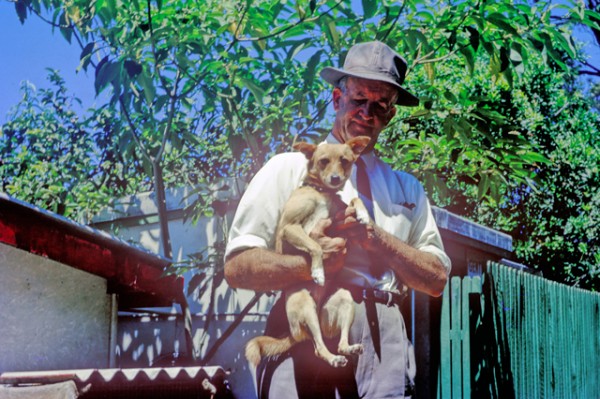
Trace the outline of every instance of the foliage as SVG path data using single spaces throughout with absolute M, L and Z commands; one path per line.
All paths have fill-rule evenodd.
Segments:
M 404 54 L 409 62 L 408 88 L 422 98 L 422 108 L 401 110 L 377 149 L 390 161 L 409 168 L 423 180 L 436 202 L 453 210 L 483 220 L 486 212 L 493 214 L 545 193 L 559 194 L 557 189 L 544 187 L 558 157 L 542 138 L 548 134 L 557 145 L 567 142 L 551 124 L 545 130 L 529 125 L 532 118 L 552 116 L 542 107 L 517 108 L 536 97 L 522 88 L 535 80 L 537 72 L 560 74 L 568 82 L 585 61 L 570 32 L 577 23 L 597 29 L 598 13 L 578 2 L 466 1 L 433 2 L 428 0 L 347 2 L 339 0 L 257 1 L 212 0 L 189 2 L 156 1 L 80 0 L 18 0 L 14 5 L 22 22 L 33 12 L 47 19 L 71 42 L 77 42 L 82 48 L 80 68 L 94 68 L 96 92 L 108 92 L 110 99 L 105 109 L 123 123 L 112 134 L 123 159 L 133 160 L 151 178 L 159 203 L 164 184 L 190 184 L 206 185 L 225 175 L 249 178 L 271 153 L 286 150 L 294 139 L 315 139 L 329 130 L 331 115 L 326 111 L 329 100 L 327 88 L 317 75 L 323 65 L 340 65 L 352 42 L 380 39 Z M 516 215 L 500 222 L 508 229 L 515 224 Z M 539 216 L 522 215 L 523 223 L 533 224 Z M 201 198 L 205 207 L 212 202 Z
M 507 147 L 515 152 L 515 161 L 519 166 L 527 156 L 546 162 L 531 163 L 531 182 L 516 179 L 514 175 L 506 172 L 502 165 L 495 166 L 482 149 L 483 145 L 478 142 L 479 149 L 464 144 L 433 133 L 428 130 L 443 129 L 442 122 L 431 116 L 429 124 L 405 125 L 403 130 L 393 132 L 404 139 L 398 141 L 394 159 L 428 183 L 436 201 L 450 210 L 486 225 L 508 233 L 513 237 L 516 255 L 519 261 L 540 271 L 548 278 L 594 290 L 600 289 L 598 275 L 600 268 L 599 214 L 598 209 L 600 174 L 600 147 L 597 139 L 600 135 L 600 116 L 589 99 L 582 97 L 582 92 L 573 87 L 573 77 L 540 64 L 523 75 L 512 88 L 476 78 L 462 87 L 467 91 L 485 94 L 490 108 L 505 116 L 507 125 L 515 126 L 528 141 L 521 146 L 538 149 L 536 153 L 520 153 L 521 147 Z M 487 163 L 491 173 L 500 173 L 506 182 L 502 186 L 490 185 L 487 200 L 481 201 L 482 190 L 470 182 Z
M 527 120 L 531 139 L 539 143 L 541 150 L 552 161 L 537 171 L 540 181 L 538 194 L 523 187 L 514 188 L 511 202 L 502 209 L 503 218 L 512 223 L 511 233 L 517 242 L 517 253 L 525 262 L 539 268 L 550 278 L 586 288 L 600 290 L 600 189 L 600 144 L 597 139 L 600 135 L 600 114 L 591 111 L 589 101 L 563 88 L 560 75 L 547 73 L 535 75 L 535 83 L 522 89 L 529 106 L 524 105 L 519 109 L 521 115 L 524 110 L 537 110 Z M 552 118 L 543 117 L 552 114 Z
M 110 151 L 110 146 L 103 148 L 102 133 L 94 129 L 107 122 L 104 114 L 97 115 L 97 120 L 82 120 L 73 109 L 73 105 L 79 100 L 69 96 L 63 80 L 56 71 L 49 71 L 49 78 L 53 88 L 39 90 L 27 83 L 22 88 L 23 100 L 14 108 L 9 116 L 10 121 L 1 127 L 0 136 L 0 175 L 2 179 L 2 191 L 28 202 L 80 221 L 86 221 L 103 206 L 107 205 L 112 193 L 118 193 L 120 184 L 130 184 L 110 160 L 115 154 Z M 111 187 L 116 189 L 111 193 Z M 95 137 L 100 139 L 95 142 Z

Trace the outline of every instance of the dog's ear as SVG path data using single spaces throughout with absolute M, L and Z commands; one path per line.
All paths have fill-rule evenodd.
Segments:
M 305 155 L 307 159 L 311 159 L 317 147 L 317 145 L 308 143 L 306 142 L 299 142 L 295 144 L 294 143 L 293 148 L 296 150 L 301 152 Z
M 358 136 L 347 141 L 346 144 L 349 145 L 352 150 L 354 154 L 359 155 L 362 153 L 367 146 L 371 140 L 370 137 L 366 136 Z

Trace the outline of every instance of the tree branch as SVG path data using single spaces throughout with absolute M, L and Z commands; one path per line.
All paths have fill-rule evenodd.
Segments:
M 260 37 L 241 38 L 237 36 L 234 37 L 234 42 L 233 41 L 229 48 L 230 49 L 236 41 L 241 42 L 248 42 L 265 40 L 279 35 L 300 25 L 306 22 L 313 22 L 319 20 L 323 16 L 329 13 L 342 4 L 344 0 L 339 0 L 338 2 L 327 10 L 315 16 L 309 18 L 305 17 L 300 17 L 299 20 L 289 25 L 271 33 L 267 35 Z
M 200 365 L 206 365 L 218 351 L 223 343 L 228 339 L 252 308 L 259 300 L 262 297 L 263 293 L 256 293 L 252 299 L 229 326 L 223 333 L 215 342 L 211 348 L 200 362 Z
M 161 158 L 166 146 L 167 140 L 171 132 L 178 97 L 174 93 L 170 98 L 170 104 L 169 113 L 167 117 L 167 123 L 163 132 L 161 143 L 159 150 L 155 158 L 160 162 Z M 179 69 L 178 69 L 173 89 L 175 92 L 180 81 L 180 73 Z
M 390 34 L 392 32 L 404 10 L 407 2 L 403 2 L 401 7 L 398 13 L 391 24 L 390 28 L 387 31 L 380 40 L 385 41 Z
M 600 68 L 597 67 L 591 64 L 587 61 L 584 61 L 582 64 L 586 67 L 592 69 L 590 70 L 581 70 L 577 72 L 581 75 L 597 76 L 600 76 Z
M 119 101 L 120 107 L 122 111 L 125 116 L 135 142 L 141 148 L 143 156 L 147 158 L 153 165 L 154 159 L 144 145 L 140 137 L 138 137 L 136 128 L 125 105 L 121 96 L 119 96 Z
M 152 55 L 154 59 L 154 70 L 156 75 L 159 79 L 165 91 L 168 95 L 172 97 L 172 93 L 177 91 L 176 90 L 170 91 L 168 83 L 161 74 L 159 68 L 157 55 L 156 50 L 156 45 L 153 27 L 152 20 L 151 4 L 151 0 L 147 0 L 147 11 L 148 23 L 150 35 L 150 39 Z

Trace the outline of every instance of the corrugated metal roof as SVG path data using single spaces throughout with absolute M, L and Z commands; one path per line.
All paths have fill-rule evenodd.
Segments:
M 131 398 L 135 397 L 154 398 L 184 398 L 188 397 L 201 398 L 232 398 L 228 384 L 227 373 L 220 367 L 163 367 L 161 368 L 110 369 L 89 369 L 23 372 L 7 372 L 0 374 L 0 384 L 15 385 L 50 384 L 66 381 L 74 381 L 78 387 L 82 398 Z

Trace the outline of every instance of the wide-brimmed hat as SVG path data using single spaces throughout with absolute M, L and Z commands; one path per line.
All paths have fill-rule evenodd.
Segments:
M 377 41 L 367 42 L 357 44 L 350 48 L 344 62 L 343 68 L 326 67 L 320 72 L 321 77 L 330 84 L 335 85 L 345 76 L 350 76 L 373 80 L 383 81 L 392 84 L 398 88 L 399 94 L 396 104 L 407 106 L 417 106 L 419 103 L 419 99 L 402 87 L 404 81 L 407 68 L 407 61 L 384 43 Z

